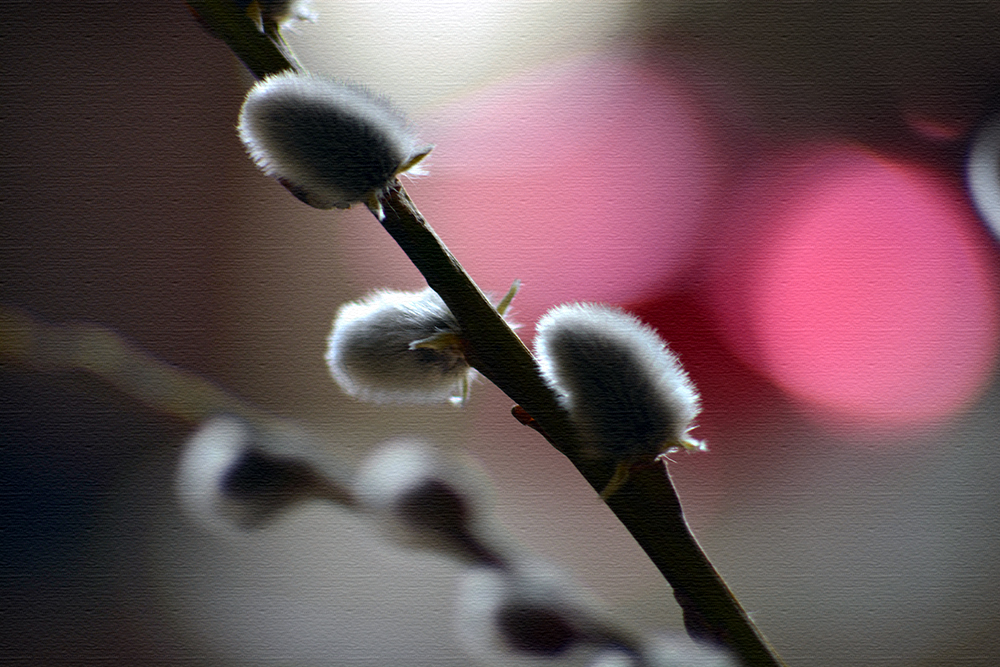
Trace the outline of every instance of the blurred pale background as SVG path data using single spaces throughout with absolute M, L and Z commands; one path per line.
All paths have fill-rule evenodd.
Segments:
M 516 277 L 525 280 L 514 310 L 527 338 L 543 310 L 568 299 L 603 300 L 627 307 L 655 325 L 680 353 L 706 400 L 700 430 L 711 452 L 676 456 L 671 468 L 696 535 L 756 621 L 791 665 L 992 665 L 1000 647 L 1000 474 L 997 247 L 971 210 L 960 179 L 969 138 L 1000 92 L 1000 13 L 992 3 L 460 2 L 317 2 L 318 23 L 301 25 L 291 41 L 307 67 L 364 83 L 396 100 L 435 147 L 425 176 L 407 184 L 419 206 L 485 289 L 502 293 Z M 202 32 L 181 3 L 95 2 L 6 4 L 3 25 L 0 299 L 52 321 L 89 320 L 109 325 L 166 361 L 197 372 L 271 411 L 307 422 L 349 461 L 387 437 L 411 434 L 472 452 L 495 481 L 498 517 L 522 544 L 567 569 L 618 613 L 644 627 L 681 631 L 680 615 L 667 586 L 569 463 L 509 416 L 510 400 L 481 381 L 466 408 L 372 408 L 343 397 L 325 374 L 323 345 L 335 308 L 375 287 L 418 288 L 421 278 L 366 211 L 315 212 L 257 173 L 232 131 L 248 79 L 223 45 Z M 189 426 L 156 414 L 85 375 L 4 368 L 0 394 L 0 663 L 14 665 L 465 665 L 450 624 L 457 567 L 443 558 L 400 550 L 355 518 L 318 506 L 304 507 L 261 534 L 241 537 L 211 535 L 182 516 L 172 493 L 174 465 Z

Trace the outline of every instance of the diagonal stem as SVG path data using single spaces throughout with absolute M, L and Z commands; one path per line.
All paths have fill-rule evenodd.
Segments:
M 541 377 L 535 359 L 421 215 L 398 181 L 380 199 L 384 210 L 383 226 L 456 316 L 468 344 L 468 361 L 520 406 L 540 433 L 573 463 L 596 491 L 604 489 L 614 473 L 613 466 L 586 458 L 574 428 Z M 747 667 L 785 667 L 783 662 L 758 630 L 701 549 L 689 528 L 664 464 L 636 469 L 607 503 L 671 585 L 685 615 L 685 625 L 694 639 L 722 643 Z M 231 0 L 187 0 L 201 21 L 217 36 L 224 40 L 257 78 L 296 67 L 286 50 L 258 31 L 250 19 L 237 13 Z
M 398 181 L 387 191 L 382 200 L 384 213 L 383 226 L 425 278 L 429 286 L 439 294 L 456 318 L 468 345 L 466 355 L 472 365 L 544 426 L 554 445 L 563 453 L 572 458 L 579 458 L 579 449 L 572 425 L 541 377 L 534 359 L 529 351 L 425 220 Z
M 401 185 L 392 186 L 382 201 L 385 215 L 382 224 L 456 316 L 470 348 L 470 360 L 477 369 L 520 406 L 532 417 L 547 440 L 571 461 L 597 492 L 604 488 L 615 471 L 609 464 L 585 458 L 573 427 L 540 376 L 535 359 L 420 214 Z M 686 628 L 693 639 L 725 645 L 749 667 L 779 667 L 785 665 L 751 620 L 709 560 L 688 527 L 665 464 L 636 468 L 622 487 L 605 501 L 669 582 L 684 613 Z
M 683 611 L 686 630 L 693 639 L 725 646 L 747 666 L 783 667 L 785 663 L 752 621 L 701 548 L 686 522 L 681 505 L 665 464 L 634 468 L 624 485 L 606 501 L 611 509 L 644 550 L 673 588 L 675 597 Z

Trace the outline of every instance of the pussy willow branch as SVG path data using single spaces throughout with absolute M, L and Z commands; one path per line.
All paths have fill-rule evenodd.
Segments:
M 614 472 L 613 466 L 592 461 L 584 456 L 575 432 L 541 376 L 534 358 L 420 214 L 401 186 L 394 186 L 383 200 L 385 218 L 382 224 L 454 314 L 469 345 L 473 365 L 532 416 L 548 440 L 573 463 L 596 491 L 604 489 Z M 674 589 L 675 595 L 684 612 L 686 629 L 695 640 L 719 643 L 730 649 L 743 663 L 751 667 L 778 666 L 784 664 L 754 624 L 706 556 L 684 520 L 682 508 L 664 464 L 634 469 L 626 483 L 606 501 Z
M 614 474 L 611 466 L 586 459 L 570 421 L 542 379 L 532 355 L 424 219 L 399 183 L 390 188 L 383 199 L 384 214 L 383 226 L 452 311 L 462 329 L 471 363 L 531 416 L 552 445 L 569 458 L 596 491 L 602 490 Z M 684 519 L 682 509 L 664 464 L 636 470 L 626 483 L 606 502 L 669 582 L 684 613 L 686 628 L 695 639 L 720 642 L 748 667 L 777 667 L 784 664 L 747 615 L 698 544 Z M 290 59 L 283 58 L 288 51 L 258 31 L 249 17 L 239 15 L 232 0 L 189 0 L 189 4 L 212 32 L 224 40 L 258 78 L 296 67 Z M 224 17 L 225 25 L 215 26 L 215 17 Z
M 398 182 L 388 190 L 382 201 L 384 212 L 383 226 L 425 278 L 429 286 L 439 294 L 456 318 L 468 343 L 467 357 L 472 365 L 522 407 L 541 425 L 556 448 L 572 459 L 580 458 L 578 443 L 565 411 L 560 408 L 553 394 L 542 380 L 532 355 L 422 216 L 404 189 Z M 595 467 L 589 474 L 598 478 L 602 471 Z

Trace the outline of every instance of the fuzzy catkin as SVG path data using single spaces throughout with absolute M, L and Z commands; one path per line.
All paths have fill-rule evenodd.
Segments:
M 390 535 L 408 546 L 447 553 L 465 562 L 502 567 L 506 561 L 501 549 L 494 544 L 498 530 L 488 515 L 489 497 L 489 483 L 468 464 L 454 454 L 446 455 L 420 442 L 407 440 L 385 442 L 371 453 L 357 471 L 352 490 L 359 507 L 381 520 Z
M 634 648 L 640 643 L 638 635 L 611 618 L 601 604 L 556 568 L 529 555 L 525 555 L 504 568 L 471 568 L 463 575 L 458 592 L 458 628 L 460 639 L 471 653 L 491 664 L 528 665 L 546 664 L 555 667 L 567 667 L 589 664 L 609 647 L 621 648 L 638 657 Z
M 429 151 L 429 147 L 421 146 L 405 118 L 386 101 L 357 86 L 309 73 L 283 72 L 259 81 L 248 94 L 239 116 L 238 132 L 251 157 L 264 172 L 280 180 L 301 200 L 319 209 L 346 208 L 354 203 L 370 201 L 391 184 L 399 173 L 409 170 Z
M 654 330 L 634 317 L 614 308 L 593 304 L 565 304 L 548 312 L 538 323 L 535 348 L 543 376 L 583 435 L 593 455 L 621 462 L 655 457 L 673 447 L 702 448 L 703 444 L 690 438 L 688 433 L 700 408 L 700 398 L 678 360 Z
M 260 432 L 242 419 L 227 414 L 208 419 L 190 436 L 182 454 L 177 477 L 177 491 L 183 507 L 197 520 L 213 528 L 246 530 L 263 526 L 283 510 L 300 501 L 315 494 L 322 483 L 312 464 L 295 450 L 302 447 L 293 436 L 279 440 Z M 276 448 L 286 451 L 271 451 Z
M 380 290 L 360 300 L 343 305 L 339 310 L 329 338 L 326 359 L 331 375 L 344 392 L 359 399 L 382 403 L 430 403 L 450 400 L 460 402 L 474 373 L 457 343 L 461 332 L 457 321 L 437 293 L 428 288 L 420 292 Z

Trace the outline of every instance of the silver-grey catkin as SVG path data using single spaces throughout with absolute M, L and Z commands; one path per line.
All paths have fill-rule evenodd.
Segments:
M 346 208 L 355 203 L 372 201 L 401 173 L 410 169 L 431 150 L 428 146 L 419 144 L 416 135 L 402 114 L 386 101 L 361 87 L 310 73 L 288 71 L 265 78 L 250 90 L 240 112 L 238 132 L 252 158 L 265 173 L 279 179 L 300 199 L 317 208 Z
M 567 667 L 589 664 L 609 648 L 618 646 L 634 654 L 640 640 L 635 633 L 616 622 L 597 601 L 559 570 L 529 555 L 505 568 L 471 568 L 463 575 L 458 592 L 458 629 L 460 639 L 470 653 L 491 664 L 520 665 L 550 665 L 554 667 Z
M 237 5 L 246 10 L 248 15 L 262 32 L 268 32 L 274 28 L 288 28 L 300 21 L 315 21 L 317 17 L 310 0 L 236 0 Z
M 401 542 L 410 546 L 448 553 L 468 563 L 502 566 L 505 560 L 503 549 L 495 544 L 498 528 L 493 524 L 487 511 L 490 495 L 489 485 L 485 478 L 467 462 L 453 454 L 446 455 L 420 442 L 407 440 L 385 442 L 369 455 L 357 471 L 353 486 L 353 495 L 360 507 L 380 519 L 391 535 Z
M 261 527 L 295 504 L 311 498 L 321 498 L 343 504 L 352 503 L 347 486 L 329 466 L 318 465 L 312 458 L 319 446 L 297 428 L 274 425 L 266 432 L 233 415 L 219 415 L 206 419 L 188 439 L 179 460 L 176 488 L 182 507 L 195 519 L 211 528 L 244 530 Z
M 360 300 L 343 305 L 337 313 L 328 342 L 326 359 L 331 375 L 344 392 L 359 399 L 382 403 L 429 403 L 445 401 L 461 402 L 475 372 L 469 365 L 460 347 L 460 328 L 453 315 L 436 292 L 428 288 L 419 292 L 388 290 L 377 291 Z
M 538 323 L 535 350 L 545 380 L 555 392 L 595 455 L 621 462 L 656 456 L 672 448 L 702 449 L 704 445 L 688 435 L 700 407 L 700 400 L 696 390 L 677 358 L 655 331 L 633 316 L 614 308 L 595 304 L 566 304 L 550 310 Z

